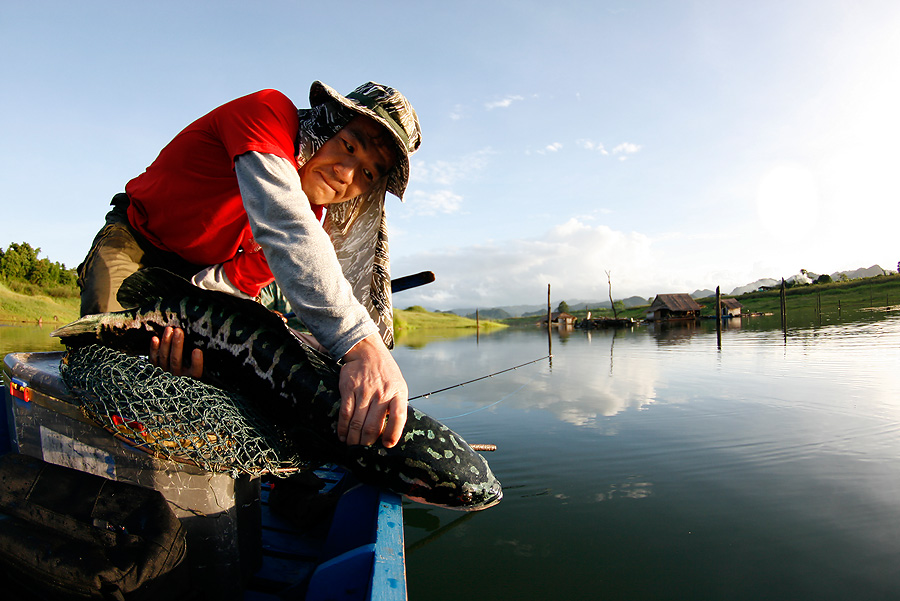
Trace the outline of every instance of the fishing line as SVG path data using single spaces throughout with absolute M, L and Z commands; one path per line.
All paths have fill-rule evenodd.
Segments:
M 531 382 L 527 382 L 507 395 L 496 401 L 486 406 L 475 409 L 458 415 L 448 417 L 436 418 L 440 421 L 445 421 L 456 418 L 463 417 L 488 409 L 498 404 L 512 396 L 527 386 Z
M 409 402 L 410 401 L 422 398 L 427 398 L 432 395 L 460 387 L 504 373 L 515 370 L 520 368 L 552 357 L 552 355 L 547 355 L 539 358 L 522 364 L 499 371 L 467 381 L 453 385 L 427 393 L 408 398 Z

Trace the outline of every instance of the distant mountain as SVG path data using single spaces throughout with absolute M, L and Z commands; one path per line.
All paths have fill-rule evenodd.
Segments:
M 508 319 L 513 316 L 502 308 L 491 308 L 493 309 L 477 310 L 477 316 L 479 319 L 496 320 Z M 476 311 L 465 316 L 471 319 L 476 319 Z
M 887 272 L 877 264 L 867 268 L 861 268 L 850 271 L 836 272 L 830 275 L 834 281 L 838 281 L 842 279 L 842 276 L 846 276 L 849 280 L 883 275 Z
M 745 293 L 752 292 L 764 287 L 772 287 L 780 284 L 780 280 L 776 280 L 771 278 L 764 278 L 751 283 L 734 289 L 730 294 L 732 296 L 738 296 Z
M 547 309 L 546 305 L 517 305 L 479 309 L 479 316 L 488 319 L 502 319 L 510 317 L 542 316 L 546 314 Z M 604 301 L 576 299 L 572 301 L 566 301 L 571 311 L 594 310 L 601 308 L 610 309 L 611 305 L 608 299 Z M 648 304 L 648 299 L 638 296 L 633 296 L 623 299 L 616 299 L 624 304 L 626 308 Z M 467 317 L 474 318 L 475 308 L 457 308 L 445 312 Z M 552 304 L 552 310 L 555 311 L 559 303 Z
M 834 281 L 840 281 L 844 279 L 850 280 L 877 276 L 888 273 L 877 264 L 870 267 L 833 273 L 831 276 Z M 734 289 L 731 293 L 732 296 L 736 296 L 757 290 L 763 287 L 770 288 L 780 286 L 781 279 L 764 278 L 748 284 Z M 785 279 L 785 283 L 806 284 L 810 284 L 816 280 L 821 275 L 808 271 L 806 272 L 793 275 Z
M 707 298 L 715 295 L 714 291 L 707 289 L 702 290 L 696 290 L 689 295 L 694 299 L 703 298 Z
M 638 296 L 633 296 L 625 299 L 622 299 L 625 306 L 627 308 L 644 305 L 649 305 L 653 300 L 642 297 Z

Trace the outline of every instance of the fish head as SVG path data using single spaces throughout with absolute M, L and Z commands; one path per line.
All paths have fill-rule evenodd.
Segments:
M 411 408 L 402 440 L 392 448 L 385 448 L 380 442 L 368 447 L 352 447 L 350 464 L 354 472 L 360 479 L 386 488 L 417 502 L 462 511 L 477 511 L 496 505 L 502 498 L 502 486 L 492 472 L 486 460 L 469 446 L 458 434 L 423 413 Z

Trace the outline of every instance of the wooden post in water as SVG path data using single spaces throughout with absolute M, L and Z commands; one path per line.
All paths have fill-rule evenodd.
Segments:
M 715 312 L 716 320 L 717 344 L 718 349 L 721 349 L 721 336 L 722 324 L 721 303 L 721 299 L 720 288 L 721 287 L 717 286 L 716 291 L 716 308 Z
M 818 320 L 819 325 L 823 324 L 822 323 L 822 318 L 821 301 L 820 294 L 821 293 L 817 292 L 816 305 L 816 309 Z
M 785 281 L 782 277 L 780 293 L 780 297 L 781 319 L 783 332 L 786 334 L 786 300 Z
M 552 319 L 551 308 L 551 286 L 552 285 L 548 284 L 547 301 L 547 323 L 548 335 L 550 334 L 551 328 Z
M 548 346 L 548 355 L 552 356 L 552 336 L 551 332 L 552 328 L 551 300 L 551 286 L 552 285 L 548 284 L 547 293 L 547 324 Z

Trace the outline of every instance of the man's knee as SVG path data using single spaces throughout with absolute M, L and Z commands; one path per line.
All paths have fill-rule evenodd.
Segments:
M 122 282 L 131 274 L 140 269 L 143 252 L 125 225 L 113 223 L 105 226 L 98 236 L 85 261 L 80 267 L 79 282 L 81 289 L 81 315 L 122 310 L 121 306 L 116 299 L 116 294 Z

